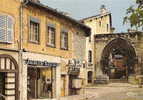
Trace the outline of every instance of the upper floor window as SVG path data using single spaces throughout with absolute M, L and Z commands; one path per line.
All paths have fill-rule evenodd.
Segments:
M 0 42 L 7 43 L 12 43 L 13 39 L 14 29 L 14 22 L 12 17 L 7 15 L 0 15 Z
M 99 21 L 99 25 L 101 28 L 101 21 Z
M 37 19 L 31 17 L 30 20 L 30 41 L 35 43 L 39 43 L 40 37 L 40 21 Z
M 91 34 L 89 37 L 89 42 L 91 42 Z
M 108 33 L 109 26 L 107 23 L 107 31 Z
M 68 50 L 68 31 L 66 30 L 62 30 L 61 33 L 61 49 Z
M 88 52 L 88 62 L 91 63 L 92 63 L 92 51 L 90 49 Z
M 56 36 L 56 32 L 55 25 L 53 24 L 48 24 L 47 31 L 48 38 L 47 36 L 48 39 L 47 44 L 47 45 L 53 47 L 55 47 L 55 43 L 56 39 L 55 41 Z

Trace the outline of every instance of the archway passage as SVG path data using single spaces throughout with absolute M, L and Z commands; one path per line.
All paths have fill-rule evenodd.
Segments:
M 129 75 L 134 73 L 134 69 L 136 61 L 136 54 L 134 49 L 130 42 L 129 42 L 126 40 L 121 38 L 117 38 L 113 40 L 106 45 L 102 53 L 101 61 L 101 65 L 103 73 L 108 75 L 110 79 L 128 79 L 128 77 Z
M 18 65 L 16 61 L 12 56 L 8 55 L 6 55 L 0 54 L 0 100 L 18 100 Z

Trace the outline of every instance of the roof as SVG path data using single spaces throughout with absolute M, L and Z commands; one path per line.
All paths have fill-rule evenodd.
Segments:
M 36 7 L 40 9 L 42 9 L 48 12 L 49 13 L 50 13 L 57 17 L 62 18 L 69 21 L 70 22 L 78 27 L 80 27 L 84 32 L 85 30 L 85 35 L 88 36 L 90 36 L 91 32 L 91 29 L 87 26 L 76 20 L 68 16 L 62 14 L 64 13 L 57 11 L 57 10 L 47 6 L 41 3 L 37 2 L 30 1 L 28 0 L 29 1 L 25 4 L 28 6 L 32 6 Z
M 100 14 L 88 17 L 84 18 L 80 20 L 81 22 L 85 20 L 87 20 L 93 18 L 99 18 L 104 16 L 111 15 L 111 14 L 112 13 L 108 12 L 104 14 Z
M 101 38 L 110 37 L 117 36 L 130 35 L 130 36 L 139 35 L 143 34 L 142 32 L 138 31 L 134 32 L 127 32 L 117 33 L 103 34 L 97 34 L 96 33 L 95 38 Z

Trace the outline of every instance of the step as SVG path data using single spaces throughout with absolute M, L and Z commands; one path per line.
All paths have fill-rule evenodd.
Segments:
M 126 79 L 110 79 L 109 82 L 116 83 L 127 83 L 129 81 Z

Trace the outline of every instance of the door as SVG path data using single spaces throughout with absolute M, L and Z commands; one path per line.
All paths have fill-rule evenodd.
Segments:
M 28 97 L 31 98 L 32 97 L 33 98 L 37 98 L 37 92 L 38 94 L 37 87 L 37 75 L 38 75 L 37 71 L 38 73 L 37 68 L 28 68 Z
M 88 74 L 88 83 L 92 83 L 92 79 L 93 75 L 92 71 L 89 71 Z
M 0 100 L 4 100 L 4 97 L 3 97 L 5 94 L 5 73 L 0 72 Z
M 64 75 L 62 75 L 61 80 L 61 86 L 62 84 L 61 91 L 61 96 L 65 96 L 65 92 L 66 86 L 65 88 L 66 84 L 66 76 Z

